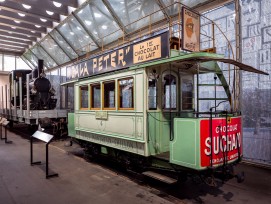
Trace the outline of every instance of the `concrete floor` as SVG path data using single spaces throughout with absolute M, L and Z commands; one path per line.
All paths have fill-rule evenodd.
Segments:
M 59 174 L 59 177 L 45 179 L 44 165 L 38 166 L 30 166 L 30 146 L 29 141 L 18 136 L 13 133 L 8 132 L 8 138 L 14 142 L 11 144 L 5 144 L 4 141 L 0 141 L 0 204 L 49 204 L 65 204 L 75 204 L 93 203 L 97 204 L 116 203 L 120 204 L 147 203 L 266 203 L 271 204 L 271 170 L 263 169 L 245 165 L 239 165 L 238 170 L 244 170 L 246 174 L 246 178 L 245 182 L 240 184 L 233 179 L 225 184 L 219 183 L 218 187 L 214 188 L 209 187 L 204 184 L 198 184 L 190 180 L 183 184 L 178 186 L 166 185 L 158 182 L 141 184 L 134 181 L 130 178 L 97 164 L 86 162 L 85 160 L 75 156 L 68 152 L 75 152 L 78 146 L 68 147 L 64 147 L 64 142 L 53 142 L 49 149 L 50 155 L 50 168 Z M 45 144 L 37 141 L 34 145 L 34 161 L 40 160 L 45 162 Z

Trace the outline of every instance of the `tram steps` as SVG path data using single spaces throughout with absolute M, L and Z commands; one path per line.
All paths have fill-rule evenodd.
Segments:
M 153 178 L 168 184 L 173 184 L 177 182 L 177 180 L 173 178 L 157 173 L 152 171 L 145 171 L 147 172 L 143 172 L 142 174 L 149 177 Z

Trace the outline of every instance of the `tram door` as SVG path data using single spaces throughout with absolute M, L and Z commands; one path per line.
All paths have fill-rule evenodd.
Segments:
M 175 71 L 171 70 L 166 70 L 160 74 L 159 80 L 155 77 L 153 75 L 149 75 L 148 90 L 148 135 L 151 154 L 155 155 L 160 153 L 169 152 L 169 144 L 173 137 L 173 128 L 174 126 L 173 121 L 175 117 L 186 117 L 190 114 L 193 109 L 193 75 L 191 74 L 183 73 L 179 74 Z

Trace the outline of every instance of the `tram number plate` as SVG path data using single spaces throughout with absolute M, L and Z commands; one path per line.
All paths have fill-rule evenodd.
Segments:
M 95 118 L 98 119 L 103 120 L 107 120 L 108 118 L 108 116 L 107 111 L 96 111 L 96 113 Z

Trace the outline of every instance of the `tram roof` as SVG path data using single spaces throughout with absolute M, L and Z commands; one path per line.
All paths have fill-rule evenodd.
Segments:
M 189 65 L 191 66 L 187 66 L 186 70 L 193 69 L 191 72 L 197 72 L 197 65 L 199 62 L 199 71 L 202 72 L 221 72 L 220 68 L 218 71 L 217 67 L 209 63 L 216 62 L 221 62 L 230 64 L 239 67 L 240 70 L 256 73 L 265 75 L 269 75 L 269 74 L 253 67 L 237 61 L 236 60 L 223 58 L 223 56 L 218 54 L 213 53 L 199 52 L 195 52 L 193 53 L 180 53 L 175 56 L 165 59 L 159 60 L 152 62 L 144 64 L 134 66 L 133 68 L 147 67 L 156 65 L 160 64 L 164 64 L 171 63 L 177 66 L 185 64 Z

